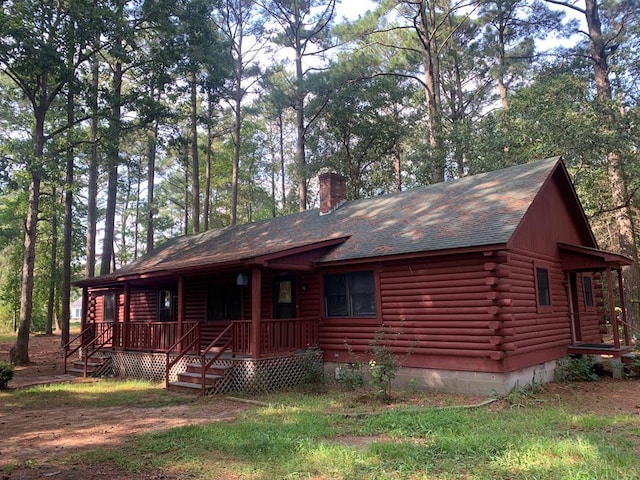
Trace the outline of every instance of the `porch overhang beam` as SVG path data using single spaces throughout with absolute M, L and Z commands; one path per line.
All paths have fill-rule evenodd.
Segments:
M 559 242 L 558 245 L 563 270 L 570 272 L 586 272 L 605 271 L 610 268 L 619 269 L 632 263 L 631 259 L 623 255 L 599 249 L 567 244 Z

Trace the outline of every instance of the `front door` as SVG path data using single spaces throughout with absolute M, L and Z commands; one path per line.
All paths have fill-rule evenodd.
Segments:
M 290 277 L 283 277 L 275 280 L 274 285 L 274 319 L 296 318 L 296 286 L 294 278 Z

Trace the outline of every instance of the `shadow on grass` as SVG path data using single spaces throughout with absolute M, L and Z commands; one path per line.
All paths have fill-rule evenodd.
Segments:
M 619 435 L 607 436 L 599 429 L 568 430 L 562 426 L 571 420 L 563 411 L 553 409 L 495 413 L 484 411 L 452 411 L 398 412 L 355 419 L 302 411 L 290 408 L 266 408 L 247 411 L 234 422 L 183 427 L 141 436 L 124 449 L 103 449 L 85 457 L 87 461 L 106 461 L 132 472 L 160 470 L 195 478 L 249 478 L 253 480 L 279 478 L 339 478 L 360 479 L 421 478 L 439 479 L 464 478 L 469 480 L 518 478 L 547 480 L 565 478 L 629 479 L 640 478 L 640 461 L 635 453 L 634 442 L 626 441 L 622 428 Z M 376 440 L 365 445 L 350 445 L 336 440 L 347 435 L 369 435 Z M 629 418 L 628 428 L 638 429 L 638 420 Z
M 188 403 L 195 401 L 199 397 L 166 391 L 163 384 L 151 382 L 109 379 L 104 379 L 97 382 L 85 383 L 60 383 L 38 386 L 16 390 L 0 391 L 0 408 L 4 411 L 12 411 L 24 409 L 32 409 L 81 408 L 116 407 L 120 406 L 145 407 L 149 408 Z

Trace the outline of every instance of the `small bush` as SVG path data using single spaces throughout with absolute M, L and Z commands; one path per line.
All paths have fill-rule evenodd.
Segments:
M 322 351 L 317 347 L 310 347 L 302 353 L 302 364 L 304 372 L 304 383 L 306 384 L 317 385 L 323 383 L 324 379 L 324 373 L 322 357 Z
M 555 374 L 555 380 L 559 382 L 584 381 L 594 381 L 598 380 L 597 367 L 597 363 L 592 356 L 585 355 L 587 356 L 574 356 L 568 357 L 559 361 L 556 367 Z
M 379 397 L 388 402 L 391 398 L 391 382 L 396 376 L 397 371 L 399 367 L 395 356 L 387 345 L 377 343 L 373 349 L 373 358 L 369 361 L 369 366 L 371 378 L 371 382 L 375 392 L 376 397 Z
M 335 372 L 335 379 L 338 384 L 348 390 L 354 390 L 364 385 L 364 377 L 360 363 L 349 363 L 337 368 Z
M 14 370 L 10 364 L 6 362 L 0 362 L 0 390 L 5 389 L 7 386 L 9 381 L 13 378 Z

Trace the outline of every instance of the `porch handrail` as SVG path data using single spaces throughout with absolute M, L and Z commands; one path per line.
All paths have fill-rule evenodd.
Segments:
M 206 360 L 206 355 L 217 345 L 219 341 L 233 329 L 233 322 L 231 322 L 217 337 L 202 350 L 201 355 L 201 392 L 203 396 L 206 394 L 206 372 L 221 356 L 233 343 L 233 335 L 226 341 L 209 361 Z
M 100 336 L 103 337 L 103 342 L 96 347 L 95 340 L 94 338 L 94 342 L 89 342 L 89 344 L 93 343 L 93 347 L 91 351 L 84 356 L 83 376 L 86 377 L 87 376 L 88 364 L 89 359 L 108 344 L 113 344 L 114 332 L 114 323 L 108 325 L 106 329 L 100 333 Z M 105 340 L 104 338 L 110 331 L 110 335 Z
M 64 374 L 68 373 L 67 372 L 67 362 L 68 358 L 82 348 L 85 347 L 95 339 L 92 334 L 90 341 L 84 340 L 76 347 L 70 350 L 70 346 L 76 341 L 81 338 L 84 338 L 90 331 L 94 329 L 95 325 L 91 324 L 82 329 L 80 333 L 76 336 L 70 340 L 63 346 L 64 360 Z
M 170 369 L 183 357 L 189 352 L 194 345 L 199 345 L 201 341 L 200 323 L 196 323 L 190 328 L 167 350 L 166 354 L 165 377 L 165 385 L 167 389 L 169 386 Z M 170 362 L 170 357 L 172 352 L 182 345 L 183 341 L 189 337 L 194 331 L 196 329 L 197 333 L 192 341 L 187 344 L 185 348 L 182 348 L 176 357 Z
M 113 340 L 113 324 L 108 324 L 107 328 L 99 334 L 102 338 L 110 331 L 111 335 L 99 345 L 95 346 L 97 338 L 96 331 L 96 324 L 91 324 L 86 327 L 75 337 L 63 346 L 64 356 L 64 373 L 67 374 L 67 368 L 68 358 L 75 353 L 83 348 L 93 345 L 93 351 L 87 353 L 83 359 L 83 374 L 86 378 L 88 367 L 88 360 L 96 353 L 107 345 Z M 83 338 L 79 345 L 69 351 L 69 349 L 72 344 L 80 338 Z M 93 334 L 89 335 L 88 334 L 93 331 Z

